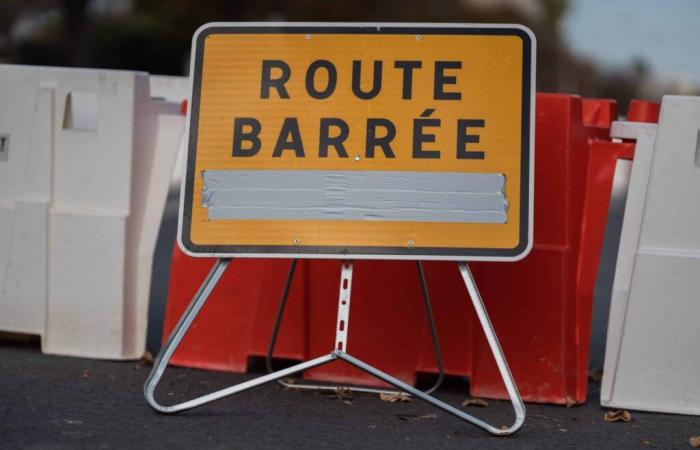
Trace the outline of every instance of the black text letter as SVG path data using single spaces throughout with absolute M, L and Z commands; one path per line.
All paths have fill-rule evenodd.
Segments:
M 233 147 L 232 154 L 233 157 L 250 157 L 256 155 L 259 151 L 261 147 L 261 142 L 258 136 L 261 130 L 261 123 L 256 119 L 243 117 L 234 119 Z M 250 147 L 243 148 L 242 141 L 247 141 L 251 143 Z M 250 131 L 244 131 L 244 127 L 249 127 Z
M 447 84 L 456 84 L 456 76 L 446 76 L 444 73 L 445 69 L 460 69 L 462 65 L 461 61 L 436 61 L 435 64 L 434 89 L 434 99 L 439 100 L 461 100 L 461 93 L 457 92 L 444 92 L 444 86 Z
M 456 155 L 457 159 L 484 159 L 485 155 L 483 151 L 467 151 L 467 143 L 479 143 L 481 137 L 477 134 L 467 134 L 468 128 L 473 127 L 483 128 L 485 125 L 485 121 L 481 119 L 459 119 L 457 125 L 457 150 Z
M 320 125 L 319 148 L 319 157 L 328 157 L 328 148 L 333 145 L 339 157 L 345 158 L 349 157 L 343 143 L 347 138 L 349 134 L 349 128 L 347 123 L 341 119 L 337 118 L 320 118 Z M 330 127 L 333 126 L 339 129 L 339 131 L 337 135 L 333 137 L 330 136 Z
M 439 127 L 441 123 L 441 119 L 416 118 L 413 123 L 413 147 L 412 152 L 413 158 L 420 159 L 440 159 L 440 150 L 423 150 L 423 143 L 429 142 L 431 143 L 435 142 L 435 135 L 428 133 L 429 134 L 424 133 L 423 128 L 428 127 Z M 421 117 L 429 117 L 434 111 L 434 109 L 426 109 L 421 115 Z
M 352 90 L 357 98 L 366 100 L 376 97 L 381 89 L 382 81 L 382 61 L 374 61 L 374 68 L 372 85 L 372 89 L 367 92 L 362 91 L 361 86 L 361 61 L 355 60 L 352 66 Z
M 310 64 L 307 70 L 305 79 L 306 89 L 308 93 L 312 98 L 319 99 L 325 99 L 332 95 L 335 89 L 337 80 L 337 72 L 335 67 L 329 60 L 316 60 Z M 314 83 L 317 70 L 323 68 L 327 71 L 328 77 L 328 83 L 325 89 L 321 91 L 317 90 Z
M 275 88 L 280 98 L 288 99 L 289 95 L 284 85 L 289 79 L 291 75 L 291 69 L 284 61 L 278 60 L 262 60 L 261 87 L 261 98 L 269 98 L 271 86 Z M 276 68 L 281 70 L 281 74 L 278 78 L 272 79 L 272 68 Z
M 375 152 L 375 147 L 380 147 L 386 158 L 395 158 L 395 156 L 390 145 L 396 134 L 396 130 L 395 126 L 390 120 L 382 118 L 371 118 L 367 120 L 367 127 L 365 153 L 367 158 L 374 158 Z M 377 127 L 382 127 L 386 130 L 383 137 L 377 137 Z
M 403 86 L 402 99 L 412 99 L 412 79 L 413 69 L 420 68 L 422 64 L 421 61 L 395 61 L 395 68 L 403 70 Z
M 302 140 L 299 129 L 297 118 L 285 118 L 276 144 L 273 153 L 272 157 L 281 157 L 283 150 L 293 150 L 296 157 L 305 157 Z

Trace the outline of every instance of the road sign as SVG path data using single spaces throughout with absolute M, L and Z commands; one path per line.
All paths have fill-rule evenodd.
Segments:
M 181 201 L 179 238 L 182 249 L 195 256 L 260 256 L 472 260 L 515 260 L 523 257 L 531 247 L 535 38 L 527 28 L 512 25 L 256 23 L 215 23 L 200 27 L 193 40 L 187 169 Z

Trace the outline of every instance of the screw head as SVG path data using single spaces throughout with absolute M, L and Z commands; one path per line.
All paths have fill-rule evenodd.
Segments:
M 413 247 L 414 246 L 414 242 L 413 240 L 409 240 L 407 243 L 407 244 L 409 247 Z
M 301 242 L 301 240 L 297 238 L 293 240 L 293 242 L 295 245 L 299 245 Z

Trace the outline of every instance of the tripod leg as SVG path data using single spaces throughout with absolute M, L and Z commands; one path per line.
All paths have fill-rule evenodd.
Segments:
M 490 424 L 444 402 L 429 394 L 419 390 L 342 351 L 334 351 L 336 357 L 367 373 L 408 393 L 462 420 L 477 426 L 495 435 L 511 435 L 520 429 L 524 423 L 526 415 L 525 408 L 497 339 L 496 335 L 484 306 L 472 275 L 466 263 L 459 263 L 459 268 L 491 350 L 497 363 L 502 378 L 506 386 L 515 414 L 515 420 L 511 426 L 500 428 Z
M 437 332 L 437 328 L 435 323 L 431 301 L 422 263 L 421 261 L 417 261 L 417 266 L 423 294 L 424 306 L 431 334 L 435 358 L 438 368 L 438 377 L 433 386 L 424 392 L 430 394 L 436 391 L 441 385 L 444 379 L 444 363 Z
M 282 294 L 274 322 L 271 336 L 266 355 L 265 363 L 268 374 L 273 372 L 272 362 L 273 354 L 286 305 L 289 293 L 294 276 L 298 259 L 292 259 L 288 272 L 283 289 Z M 285 388 L 294 388 L 293 384 L 280 379 L 276 382 Z
M 336 357 L 332 354 L 325 355 L 310 361 L 298 364 L 292 367 L 244 382 L 182 403 L 168 406 L 159 404 L 155 398 L 155 390 L 173 354 L 192 323 L 207 300 L 212 291 L 230 263 L 230 259 L 219 259 L 215 264 L 178 322 L 166 343 L 159 353 L 144 386 L 144 394 L 149 405 L 158 411 L 164 413 L 174 413 L 197 407 L 284 377 L 333 361 Z

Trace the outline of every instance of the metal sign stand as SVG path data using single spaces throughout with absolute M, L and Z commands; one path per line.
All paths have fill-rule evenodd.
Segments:
M 434 353 L 438 370 L 438 377 L 434 384 L 424 392 L 429 394 L 437 390 L 441 385 L 444 379 L 444 365 L 428 289 L 421 261 L 417 261 L 417 268 L 422 290 L 424 305 L 432 340 Z M 287 301 L 289 292 L 296 268 L 297 259 L 292 259 L 275 319 L 266 357 L 266 367 L 269 373 L 274 372 L 272 365 L 273 354 Z M 285 388 L 301 390 L 323 390 L 334 391 L 338 389 L 364 393 L 395 394 L 400 392 L 385 389 L 350 385 L 337 385 L 301 382 L 297 380 L 289 381 L 279 379 L 275 381 Z
M 458 266 L 504 383 L 515 412 L 515 421 L 510 427 L 504 428 L 495 427 L 442 401 L 431 395 L 405 383 L 350 355 L 347 344 L 353 267 L 352 261 L 343 261 L 341 270 L 335 343 L 333 348 L 329 354 L 216 391 L 185 402 L 169 406 L 162 405 L 155 400 L 155 390 L 174 352 L 229 264 L 231 258 L 220 258 L 215 264 L 182 316 L 157 357 L 144 387 L 144 394 L 149 404 L 156 410 L 163 413 L 174 413 L 194 408 L 315 367 L 337 360 L 341 360 L 395 387 L 400 391 L 414 396 L 458 418 L 481 428 L 495 435 L 509 435 L 521 428 L 525 419 L 525 408 L 510 371 L 472 275 L 466 263 L 460 262 Z

